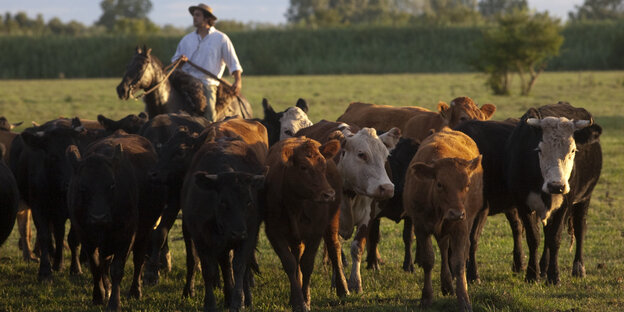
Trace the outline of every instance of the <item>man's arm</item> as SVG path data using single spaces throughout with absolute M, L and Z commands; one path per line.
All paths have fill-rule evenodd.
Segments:
M 236 94 L 240 94 L 240 92 L 242 88 L 242 79 L 241 77 L 242 75 L 240 70 L 239 70 L 232 72 L 232 76 L 234 77 L 234 82 L 232 86 Z

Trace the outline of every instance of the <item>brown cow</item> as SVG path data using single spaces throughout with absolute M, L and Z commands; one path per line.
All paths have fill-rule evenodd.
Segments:
M 405 125 L 409 119 L 423 112 L 431 112 L 427 109 L 415 106 L 397 107 L 386 105 L 371 104 L 358 102 L 349 103 L 347 110 L 336 120 L 353 126 L 374 128 L 378 131 L 384 132 L 396 127 L 403 131 Z
M 472 311 L 467 289 L 465 266 L 469 249 L 469 236 L 473 221 L 483 202 L 481 156 L 477 147 L 473 140 L 463 133 L 444 128 L 443 130 L 430 136 L 422 142 L 416 154 L 410 163 L 406 177 L 403 196 L 405 209 L 412 219 L 417 240 L 416 262 L 424 269 L 424 284 L 422 292 L 421 306 L 427 307 L 432 303 L 433 295 L 431 273 L 434 263 L 434 257 L 430 235 L 434 234 L 441 251 L 441 272 L 442 290 L 444 294 L 453 293 L 452 278 L 456 278 L 456 292 L 460 311 Z
M 489 120 L 492 116 L 496 109 L 495 105 L 491 104 L 485 104 L 479 109 L 470 97 L 458 97 L 450 102 L 450 106 L 443 102 L 438 102 L 438 112 L 422 112 L 414 116 L 405 124 L 404 137 L 420 142 L 426 138 L 431 132 L 430 130 L 438 131 L 446 126 L 453 128 L 462 122 L 468 120 Z
M 343 271 L 338 237 L 339 211 L 342 188 L 342 180 L 333 161 L 328 159 L 333 158 L 340 149 L 340 142 L 332 139 L 323 145 L 314 140 L 304 137 L 284 139 L 270 148 L 267 163 L 270 168 L 265 181 L 266 209 L 264 217 L 266 235 L 282 263 L 290 282 L 290 304 L 295 311 L 310 311 L 310 279 L 314 264 L 315 257 L 321 238 L 324 238 L 332 263 L 336 278 L 337 294 L 342 297 L 348 294 L 346 282 Z

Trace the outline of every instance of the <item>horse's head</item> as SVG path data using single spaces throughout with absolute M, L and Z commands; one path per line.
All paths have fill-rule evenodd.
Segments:
M 133 94 L 139 89 L 148 89 L 155 77 L 154 66 L 151 66 L 153 60 L 156 60 L 154 56 L 151 56 L 151 49 L 147 49 L 144 45 L 143 49 L 137 47 L 134 55 L 127 67 L 121 82 L 117 87 L 117 93 L 120 99 L 126 100 L 131 97 L 134 98 Z

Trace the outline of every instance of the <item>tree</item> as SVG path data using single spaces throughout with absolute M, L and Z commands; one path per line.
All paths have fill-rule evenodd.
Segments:
M 476 63 L 477 67 L 489 75 L 487 83 L 495 94 L 509 94 L 509 87 L 512 73 L 517 73 L 521 81 L 521 95 L 528 95 L 539 75 L 543 72 L 549 58 L 558 55 L 560 47 L 563 42 L 559 20 L 551 18 L 547 13 L 539 13 L 531 15 L 527 10 L 517 10 L 510 14 L 502 15 L 497 18 L 497 27 L 484 30 L 484 40 L 480 49 L 479 59 Z
M 585 0 L 584 4 L 580 6 L 575 6 L 578 12 L 569 12 L 569 18 L 574 21 L 583 20 L 607 20 L 624 19 L 624 0 Z
M 515 10 L 524 10 L 528 8 L 527 0 L 481 0 L 478 4 L 479 11 L 483 17 L 487 18 L 492 19 L 499 15 L 511 13 Z
M 109 31 L 113 31 L 118 20 L 125 19 L 147 19 L 147 14 L 152 10 L 152 4 L 150 0 L 102 0 L 100 3 L 100 7 L 102 8 L 103 12 L 99 19 L 95 24 L 103 26 Z M 127 21 L 122 21 L 122 23 L 127 23 Z

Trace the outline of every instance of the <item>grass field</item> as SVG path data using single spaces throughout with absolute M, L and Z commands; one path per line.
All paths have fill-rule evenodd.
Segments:
M 511 273 L 511 234 L 505 218 L 499 215 L 489 218 L 481 240 L 478 254 L 482 284 L 468 286 L 474 311 L 624 311 L 624 207 L 622 203 L 624 180 L 624 72 L 568 72 L 563 73 L 545 73 L 539 78 L 531 96 L 496 97 L 490 94 L 483 84 L 485 77 L 477 74 L 437 74 L 245 77 L 242 91 L 253 104 L 256 117 L 261 115 L 260 101 L 266 96 L 277 111 L 292 106 L 299 97 L 309 100 L 311 121 L 335 120 L 352 100 L 399 106 L 416 105 L 434 109 L 439 100 L 449 101 L 458 96 L 471 96 L 478 104 L 493 103 L 497 105 L 496 120 L 521 116 L 527 108 L 564 100 L 589 110 L 604 130 L 601 139 L 604 156 L 602 176 L 595 190 L 589 212 L 585 251 L 586 278 L 580 279 L 570 276 L 573 253 L 568 251 L 570 239 L 564 232 L 560 254 L 561 285 L 548 287 L 543 283 L 524 283 L 524 275 Z M 92 120 L 100 113 L 112 118 L 119 118 L 143 109 L 142 103 L 133 101 L 123 102 L 116 98 L 115 87 L 121 79 L 89 79 L 85 80 L 5 80 L 0 82 L 0 114 L 12 121 L 41 122 L 61 116 L 78 116 Z M 330 270 L 322 265 L 319 256 L 312 280 L 312 309 L 318 311 L 418 311 L 423 275 L 419 268 L 412 274 L 402 271 L 403 248 L 401 238 L 402 226 L 383 219 L 380 251 L 385 262 L 379 273 L 362 269 L 364 294 L 352 294 L 342 301 L 337 298 L 329 283 Z M 18 235 L 15 228 L 9 239 L 0 249 L 0 311 L 99 311 L 101 307 L 91 307 L 91 274 L 84 265 L 82 276 L 69 276 L 68 270 L 54 274 L 54 284 L 39 284 L 36 279 L 38 264 L 22 262 L 17 246 Z M 181 298 L 185 275 L 183 246 L 180 223 L 176 223 L 170 235 L 174 265 L 173 271 L 162 278 L 160 285 L 144 288 L 142 300 L 122 298 L 123 310 L 162 311 L 184 311 L 201 309 L 203 301 L 203 282 L 197 274 L 196 298 Z M 258 261 L 262 272 L 253 291 L 255 311 L 288 311 L 289 284 L 278 260 L 262 232 L 259 247 Z M 434 304 L 430 311 L 448 311 L 457 309 L 455 297 L 441 296 L 439 275 L 439 256 L 436 252 L 436 266 L 434 270 Z M 131 281 L 132 263 L 128 260 L 121 293 L 128 290 Z M 222 302 L 222 294 L 218 292 L 217 302 Z M 343 245 L 347 255 L 348 243 Z

